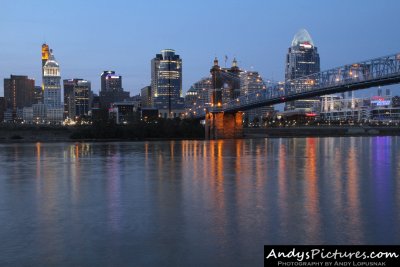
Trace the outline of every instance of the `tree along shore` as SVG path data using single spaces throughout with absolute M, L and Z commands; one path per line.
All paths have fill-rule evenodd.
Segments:
M 141 121 L 124 125 L 117 125 L 111 121 L 107 122 L 95 122 L 91 125 L 78 125 L 72 126 L 50 125 L 3 124 L 0 125 L 0 142 L 6 143 L 9 142 L 41 142 L 89 140 L 107 141 L 108 140 L 140 140 L 163 139 L 203 139 L 205 134 L 204 127 L 199 121 L 184 119 L 159 119 L 149 122 L 145 122 Z

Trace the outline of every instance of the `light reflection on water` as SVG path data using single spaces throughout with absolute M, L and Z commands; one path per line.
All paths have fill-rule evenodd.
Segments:
M 371 138 L 307 138 L 240 140 L 109 143 L 14 144 L 1 145 L 0 156 L 1 173 L 0 178 L 0 265 L 113 266 L 183 266 L 245 266 L 262 265 L 263 244 L 398 244 L 400 240 L 399 222 L 400 188 L 399 137 L 375 137 Z

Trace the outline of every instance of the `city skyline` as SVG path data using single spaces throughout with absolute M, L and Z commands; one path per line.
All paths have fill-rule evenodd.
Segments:
M 151 81 L 150 61 L 156 52 L 166 48 L 173 48 L 181 55 L 185 68 L 183 72 L 183 93 L 187 91 L 193 83 L 206 76 L 215 56 L 219 58 L 221 66 L 225 66 L 224 57 L 228 56 L 227 67 L 236 56 L 240 67 L 245 69 L 258 71 L 264 79 L 283 80 L 286 49 L 290 44 L 295 33 L 302 27 L 308 30 L 319 48 L 321 59 L 321 70 L 353 62 L 398 52 L 396 45 L 400 42 L 400 37 L 394 33 L 400 19 L 395 15 L 400 3 L 385 0 L 385 5 L 366 0 L 361 4 L 339 1 L 335 3 L 323 4 L 313 1 L 305 3 L 278 2 L 268 3 L 257 3 L 257 1 L 237 2 L 218 2 L 204 1 L 190 4 L 177 1 L 142 3 L 132 3 L 125 1 L 119 1 L 110 6 L 106 2 L 90 1 L 83 3 L 71 2 L 57 3 L 57 6 L 50 6 L 44 1 L 35 1 L 35 6 L 24 1 L 3 4 L 7 11 L 0 19 L 0 31 L 2 35 L 0 56 L 0 76 L 3 80 L 10 75 L 26 75 L 36 80 L 36 86 L 41 84 L 40 47 L 44 41 L 57 52 L 57 59 L 61 65 L 62 79 L 83 78 L 91 81 L 93 91 L 98 93 L 100 89 L 100 74 L 105 69 L 113 69 L 124 77 L 124 90 L 136 94 Z M 166 10 L 177 10 L 178 15 L 169 17 L 171 28 L 162 24 Z M 369 19 L 377 12 L 386 14 L 385 20 Z M 65 20 L 60 19 L 68 14 L 72 16 Z M 101 15 L 108 14 L 108 21 Z M 0 94 L 4 91 L 0 87 Z M 150 21 L 150 16 L 155 19 Z

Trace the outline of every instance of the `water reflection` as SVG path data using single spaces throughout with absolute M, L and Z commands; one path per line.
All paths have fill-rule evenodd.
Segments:
M 318 164 L 318 160 L 316 156 L 316 144 L 317 140 L 314 138 L 306 138 L 305 155 L 304 177 L 306 181 L 304 185 L 305 193 L 305 206 L 307 214 L 307 222 L 308 226 L 306 230 L 306 234 L 310 239 L 315 241 L 320 244 L 322 241 L 320 237 L 321 232 L 320 219 L 320 200 L 318 184 L 317 169 L 316 164 Z
M 362 231 L 363 225 L 361 221 L 361 213 L 360 206 L 361 208 L 360 197 L 360 176 L 358 166 L 360 160 L 359 151 L 357 151 L 358 146 L 356 142 L 358 139 L 351 137 L 350 140 L 350 144 L 348 147 L 348 155 L 346 167 L 347 179 L 347 191 L 344 195 L 348 198 L 346 212 L 346 218 L 348 218 L 349 222 L 350 229 L 348 231 L 352 234 L 348 237 L 349 243 L 364 243 L 364 236 L 362 236 L 363 230 Z
M 117 266 L 127 261 L 142 265 L 159 265 L 168 266 L 186 265 L 194 261 L 213 266 L 223 265 L 236 266 L 262 265 L 263 244 L 373 244 L 378 243 L 395 244 L 400 242 L 399 222 L 400 186 L 398 180 L 400 173 L 398 137 L 375 138 L 308 138 L 241 140 L 149 142 L 123 143 L 26 144 L 2 145 L 0 152 L 0 164 L 3 171 L 0 175 L 0 229 L 4 241 L 0 248 L 13 258 L 14 265 L 25 265 L 32 260 L 32 255 L 39 255 L 36 265 L 69 261 L 70 265 L 92 266 L 105 261 Z M 33 242 L 39 245 L 33 248 L 25 245 Z

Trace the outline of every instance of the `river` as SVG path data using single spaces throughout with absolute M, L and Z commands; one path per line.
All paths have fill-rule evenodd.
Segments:
M 400 244 L 400 137 L 336 137 L 332 138 L 282 138 L 206 141 L 164 141 L 142 142 L 0 144 L 0 266 L 263 266 L 263 246 L 273 244 Z

